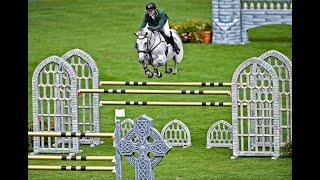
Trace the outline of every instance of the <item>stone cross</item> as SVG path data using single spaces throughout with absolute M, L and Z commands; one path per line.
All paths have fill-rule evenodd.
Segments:
M 120 154 L 125 156 L 128 161 L 135 167 L 135 180 L 153 180 L 154 178 L 153 169 L 163 158 L 169 151 L 173 147 L 165 141 L 164 141 L 160 133 L 156 129 L 152 127 L 152 118 L 145 115 L 142 115 L 135 120 L 133 129 L 129 130 L 125 137 L 119 141 L 116 145 L 116 149 Z

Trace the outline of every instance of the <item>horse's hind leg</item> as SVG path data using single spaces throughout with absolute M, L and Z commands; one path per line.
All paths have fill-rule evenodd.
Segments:
M 172 71 L 173 70 L 169 67 L 168 66 L 166 62 L 165 65 L 165 73 L 166 73 L 170 74 Z
M 177 63 L 175 57 L 174 58 L 174 62 L 173 75 L 176 75 L 177 73 Z

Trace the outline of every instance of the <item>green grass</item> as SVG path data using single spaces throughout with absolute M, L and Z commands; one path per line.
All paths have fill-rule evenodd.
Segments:
M 29 2 L 28 13 L 28 61 L 29 81 L 28 85 L 29 97 L 28 119 L 32 121 L 32 94 L 31 83 L 33 71 L 40 62 L 51 55 L 60 56 L 71 49 L 79 48 L 90 54 L 96 61 L 99 68 L 101 80 L 118 80 L 151 81 L 144 76 L 143 71 L 137 59 L 137 55 L 134 48 L 135 38 L 132 33 L 137 31 L 144 14 L 144 5 L 146 1 L 139 0 L 133 1 L 127 0 L 116 2 L 109 0 L 35 0 Z M 125 108 L 127 118 L 135 118 L 145 113 L 154 119 L 154 126 L 160 131 L 167 122 L 176 118 L 184 122 L 190 128 L 192 139 L 192 147 L 184 149 L 174 148 L 169 153 L 154 170 L 156 179 L 292 179 L 292 162 L 291 158 L 282 157 L 274 162 L 268 157 L 263 158 L 253 157 L 230 160 L 233 151 L 227 148 L 206 149 L 206 133 L 211 124 L 221 119 L 231 122 L 231 109 L 222 107 L 142 107 L 108 106 L 101 108 L 101 132 L 112 132 L 114 128 L 114 108 Z M 184 44 L 185 53 L 183 61 L 178 67 L 178 76 L 164 74 L 161 79 L 153 78 L 152 81 L 217 81 L 230 82 L 234 71 L 240 63 L 251 57 L 258 56 L 271 49 L 277 50 L 292 59 L 292 45 L 291 26 L 285 25 L 268 25 L 249 30 L 250 43 L 243 45 L 220 45 Z M 189 0 L 163 1 L 157 0 L 156 4 L 167 12 L 171 20 L 182 22 L 189 18 L 211 19 L 211 0 Z M 162 101 L 232 101 L 229 97 L 220 96 L 172 95 L 109 95 L 101 95 L 101 100 L 139 100 Z M 70 172 L 28 171 L 28 179 L 111 179 L 116 177 L 112 174 L 103 172 Z M 103 145 L 93 148 L 81 146 L 84 155 L 114 155 L 110 140 L 106 139 Z M 29 164 L 58 165 L 66 164 L 89 165 L 111 165 L 111 163 L 99 162 L 30 161 Z M 123 157 L 123 179 L 134 179 L 134 170 Z M 157 89 L 157 87 L 150 87 L 150 89 Z M 174 89 L 167 86 L 165 89 Z M 159 69 L 163 71 L 163 67 Z

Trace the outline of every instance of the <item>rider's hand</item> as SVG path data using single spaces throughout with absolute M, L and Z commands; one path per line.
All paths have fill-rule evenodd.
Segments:
M 151 26 L 150 26 L 147 28 L 151 31 L 155 31 L 155 27 Z

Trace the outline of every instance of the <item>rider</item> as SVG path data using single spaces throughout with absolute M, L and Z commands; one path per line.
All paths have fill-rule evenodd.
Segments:
M 145 15 L 142 23 L 140 27 L 140 30 L 145 27 L 148 22 L 149 27 L 148 28 L 150 31 L 161 30 L 160 32 L 169 43 L 173 46 L 173 50 L 178 54 L 179 54 L 180 50 L 174 40 L 171 32 L 169 26 L 169 20 L 168 22 L 169 17 L 163 12 L 158 9 L 156 9 L 156 7 L 155 3 L 151 2 L 150 2 L 146 4 L 146 9 L 147 13 Z

